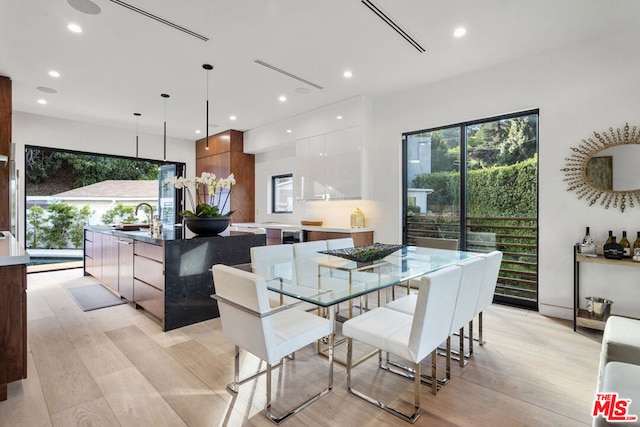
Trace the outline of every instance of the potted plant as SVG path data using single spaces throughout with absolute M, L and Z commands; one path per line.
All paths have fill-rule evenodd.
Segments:
M 184 177 L 173 177 L 165 179 L 164 184 L 173 185 L 178 189 L 184 189 L 191 205 L 194 210 L 185 210 L 179 213 L 187 227 L 197 235 L 214 235 L 223 231 L 228 227 L 233 211 L 224 212 L 228 202 L 232 187 L 236 183 L 233 173 L 226 178 L 217 178 L 215 174 L 204 172 L 200 176 L 188 179 Z

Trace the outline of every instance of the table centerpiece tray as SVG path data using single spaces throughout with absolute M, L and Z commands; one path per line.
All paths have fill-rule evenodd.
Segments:
M 322 251 L 318 251 L 320 253 L 339 257 L 360 263 L 366 263 L 380 260 L 393 253 L 405 247 L 405 245 L 393 244 L 373 243 L 375 244 L 349 248 L 345 248 Z

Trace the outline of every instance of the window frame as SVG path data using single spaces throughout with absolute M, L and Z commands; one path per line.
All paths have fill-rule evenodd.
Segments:
M 277 180 L 285 178 L 291 178 L 292 192 L 293 190 L 293 173 L 285 173 L 283 174 L 271 175 L 271 195 L 270 202 L 271 200 L 270 213 L 273 214 L 293 214 L 293 205 L 291 210 L 277 210 L 276 194 L 278 193 L 277 188 Z

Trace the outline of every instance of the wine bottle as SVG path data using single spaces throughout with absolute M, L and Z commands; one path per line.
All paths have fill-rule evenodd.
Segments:
M 612 235 L 612 242 L 604 244 L 603 253 L 605 258 L 616 259 L 622 259 L 624 251 L 622 245 L 616 242 L 616 237 Z
M 612 243 L 613 236 L 612 232 L 613 234 L 612 230 L 609 230 L 608 233 L 608 238 L 605 243 L 605 244 Z
M 581 246 L 581 252 L 586 255 L 595 255 L 596 253 L 596 246 L 594 242 L 593 238 L 590 234 L 590 227 L 586 227 L 586 232 L 583 238 L 583 240 Z
M 631 247 L 626 235 L 626 231 L 622 231 L 622 238 L 620 242 L 620 244 L 623 248 L 623 256 L 626 257 L 630 257 L 631 255 Z
M 640 256 L 640 231 L 637 232 L 637 237 L 634 243 L 633 248 L 633 256 Z

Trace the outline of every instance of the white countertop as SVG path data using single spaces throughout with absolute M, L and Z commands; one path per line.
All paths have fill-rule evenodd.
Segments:
M 5 237 L 0 237 L 0 266 L 16 265 L 21 264 L 25 264 L 29 262 L 30 258 L 23 246 L 19 244 L 15 238 L 7 231 L 2 231 Z
M 355 233 L 362 232 L 370 232 L 375 230 L 372 228 L 353 228 L 343 227 L 321 226 L 314 226 L 298 225 L 279 223 L 257 223 L 233 223 L 232 226 L 251 228 L 271 228 L 296 231 L 298 230 L 329 232 Z

